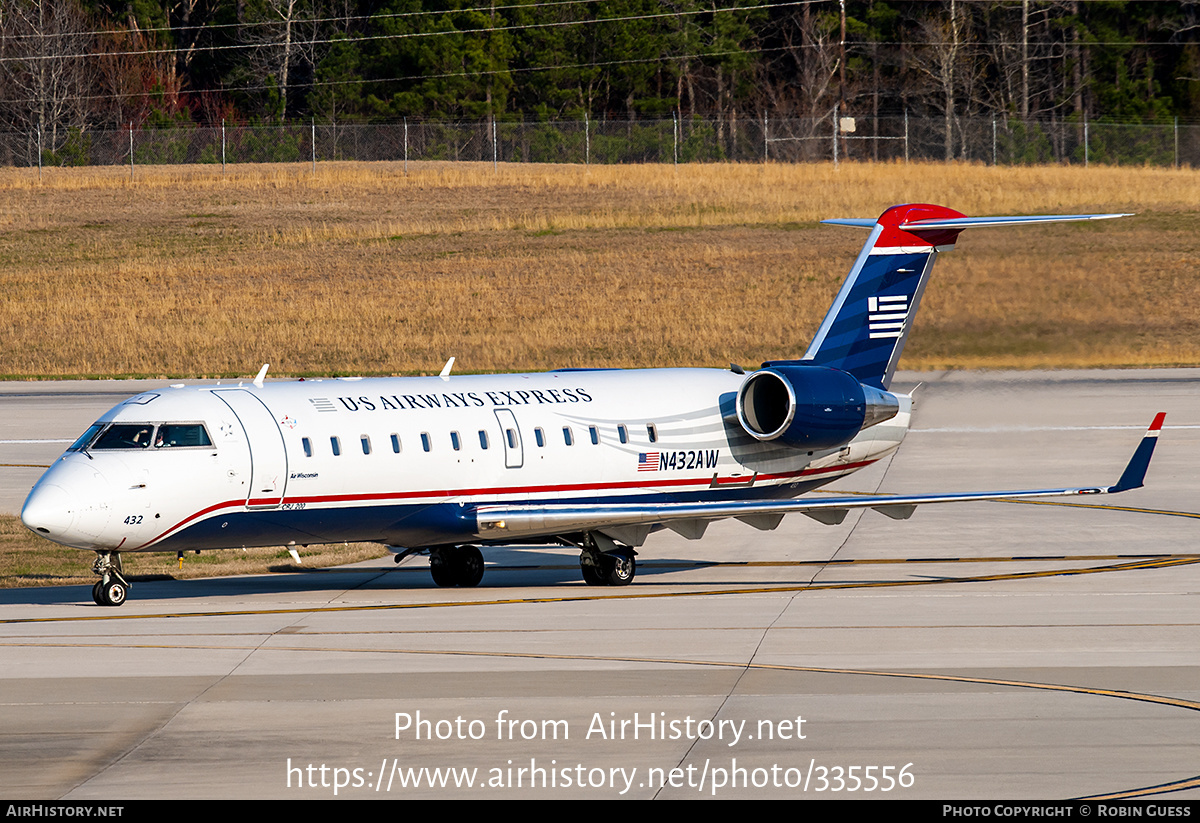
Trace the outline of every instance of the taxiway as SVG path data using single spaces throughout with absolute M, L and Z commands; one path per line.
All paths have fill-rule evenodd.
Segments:
M 422 558 L 273 576 L 136 583 L 122 609 L 95 607 L 88 586 L 0 590 L 0 796 L 37 799 L 431 797 L 1073 798 L 1123 795 L 1200 799 L 1200 477 L 1199 370 L 901 374 L 900 390 L 920 382 L 913 430 L 895 457 L 836 485 L 838 491 L 923 492 L 1113 483 L 1156 411 L 1169 413 L 1144 489 L 1085 501 L 1092 506 L 986 503 L 924 507 L 902 523 L 865 510 L 833 528 L 793 515 L 772 533 L 734 522 L 716 523 L 700 542 L 661 532 L 640 550 L 638 578 L 628 589 L 588 588 L 580 580 L 574 551 L 518 549 L 491 552 L 483 585 L 473 590 L 435 588 Z M 0 510 L 14 513 L 41 470 L 101 412 L 147 383 L 0 383 Z

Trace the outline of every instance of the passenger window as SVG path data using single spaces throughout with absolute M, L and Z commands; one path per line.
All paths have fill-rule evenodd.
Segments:
M 364 455 L 369 455 L 371 452 L 371 446 L 369 436 L 365 435 L 361 435 L 360 439 L 362 450 Z
M 511 450 L 517 448 L 517 439 L 516 430 L 509 428 L 505 430 L 507 438 L 508 446 Z
M 485 430 L 479 430 L 478 434 L 481 449 L 486 450 L 489 448 L 489 441 L 487 433 Z
M 311 458 L 313 455 L 313 451 L 311 442 L 309 438 L 305 437 L 302 440 L 302 446 L 305 456 Z
M 545 440 L 544 433 L 543 429 L 539 427 L 534 429 L 536 445 L 540 448 L 545 446 Z
M 650 443 L 654 443 L 658 441 L 658 437 L 655 424 L 651 423 L 646 425 L 648 438 Z
M 570 427 L 563 427 L 563 434 L 565 445 L 569 446 L 573 445 L 573 435 L 572 431 Z
M 591 442 L 594 445 L 598 445 L 599 441 L 599 437 L 598 430 L 596 426 L 589 426 L 589 430 Z
M 620 443 L 624 444 L 628 443 L 628 428 L 624 425 L 618 425 L 618 434 Z
M 390 437 L 393 452 L 399 454 L 401 451 L 401 445 L 399 437 L 397 434 L 393 433 Z
M 331 437 L 331 443 L 332 451 L 334 456 L 340 456 L 341 451 L 340 444 L 340 439 L 337 436 Z
M 427 452 L 431 452 L 431 440 L 430 435 L 426 432 L 422 432 L 420 436 L 422 444 L 423 451 Z
M 456 451 L 461 450 L 461 443 L 459 434 L 457 431 L 453 431 L 450 433 L 452 448 Z

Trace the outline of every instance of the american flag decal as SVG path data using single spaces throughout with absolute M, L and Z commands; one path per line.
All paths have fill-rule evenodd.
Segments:
M 660 455 L 657 451 L 650 453 L 639 453 L 638 471 L 658 471 L 660 462 Z
M 906 294 L 894 296 L 873 296 L 868 298 L 869 339 L 886 338 L 899 338 L 909 309 L 909 298 Z

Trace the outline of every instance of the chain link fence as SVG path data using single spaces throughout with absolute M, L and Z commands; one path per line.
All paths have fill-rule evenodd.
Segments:
M 538 123 L 409 121 L 390 124 L 330 124 L 248 125 L 155 129 L 74 129 L 52 133 L 0 133 L 0 167 L 66 166 L 271 163 L 337 161 L 450 161 L 597 164 L 718 162 L 965 161 L 999 165 L 1038 164 L 1200 166 L 1200 123 L 1128 124 L 981 117 L 937 118 L 850 118 L 831 115 L 821 118 L 758 118 L 568 121 Z

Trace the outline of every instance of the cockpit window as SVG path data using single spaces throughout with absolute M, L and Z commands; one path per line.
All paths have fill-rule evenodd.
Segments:
M 99 423 L 93 425 L 67 449 L 70 451 L 77 451 L 85 449 L 94 437 L 104 428 L 105 424 Z
M 93 450 L 142 449 L 150 446 L 154 428 L 153 424 L 114 424 L 104 431 L 89 448 Z
M 199 423 L 167 423 L 156 426 L 152 423 L 112 424 L 98 423 L 91 426 L 67 451 L 96 450 L 142 449 L 152 446 L 156 448 L 213 447 L 212 441 L 204 425 Z
M 211 447 L 212 443 L 203 424 L 164 424 L 159 427 L 154 443 L 156 448 L 179 447 Z

